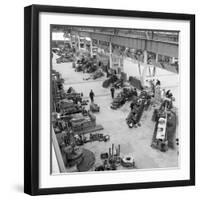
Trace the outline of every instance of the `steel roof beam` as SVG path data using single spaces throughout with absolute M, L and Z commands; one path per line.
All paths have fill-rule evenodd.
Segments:
M 79 33 L 80 37 L 81 36 L 91 37 L 92 39 L 99 40 L 103 41 L 110 42 L 117 45 L 135 49 L 145 50 L 159 54 L 167 56 L 174 57 L 178 58 L 178 43 L 174 42 L 170 42 L 154 40 L 150 40 L 143 38 L 138 38 L 122 36 L 118 35 L 101 33 L 86 31 L 79 31 L 75 30 L 71 32 L 74 33 Z

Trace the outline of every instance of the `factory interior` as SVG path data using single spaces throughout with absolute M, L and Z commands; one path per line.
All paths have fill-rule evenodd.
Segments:
M 50 43 L 51 67 L 51 136 L 52 145 L 51 162 L 52 174 L 79 172 L 93 172 L 115 170 L 150 170 L 174 168 L 179 167 L 179 144 L 178 119 L 180 90 L 179 83 L 179 32 L 175 31 L 133 29 L 98 27 L 84 27 L 61 25 L 51 25 L 51 39 Z

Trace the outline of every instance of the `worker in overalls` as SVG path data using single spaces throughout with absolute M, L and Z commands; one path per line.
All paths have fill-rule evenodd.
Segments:
M 90 99 L 93 104 L 94 101 L 94 97 L 95 95 L 92 89 L 91 90 L 89 94 Z
M 135 103 L 133 102 L 132 101 L 130 105 L 131 111 L 132 111 L 134 107 Z
M 133 96 L 138 96 L 138 94 L 136 88 L 134 88 L 133 92 Z
M 114 97 L 115 89 L 113 85 L 110 90 L 111 92 L 111 96 L 113 100 Z

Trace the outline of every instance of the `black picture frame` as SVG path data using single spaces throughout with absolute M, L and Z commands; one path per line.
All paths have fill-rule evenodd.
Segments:
M 72 7 L 50 6 L 44 5 L 32 5 L 24 8 L 24 192 L 31 195 L 43 195 L 52 194 L 69 193 L 90 192 L 133 189 L 154 188 L 195 185 L 195 15 L 187 14 L 181 14 L 169 13 L 134 11 L 121 10 L 101 9 L 94 8 Z M 185 180 L 154 182 L 136 183 L 121 184 L 99 185 L 74 187 L 48 188 L 43 189 L 39 188 L 39 83 L 39 12 L 60 13 L 68 13 L 85 14 L 107 16 L 137 17 L 142 18 L 181 20 L 188 20 L 190 24 L 190 100 L 190 179 Z

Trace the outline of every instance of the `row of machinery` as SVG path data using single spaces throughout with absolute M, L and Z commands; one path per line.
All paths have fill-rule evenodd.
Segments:
M 92 167 L 95 162 L 95 158 L 94 153 L 87 149 L 80 147 L 80 146 L 87 142 L 96 141 L 95 136 L 91 133 L 89 139 L 83 135 L 103 129 L 103 127 L 96 123 L 96 116 L 91 112 L 97 112 L 100 110 L 99 106 L 95 104 L 90 105 L 90 110 L 86 110 L 85 106 L 89 103 L 83 99 L 83 94 L 77 92 L 71 87 L 65 92 L 63 85 L 64 81 L 59 73 L 52 69 L 52 96 L 53 94 L 52 102 L 53 106 L 52 119 L 52 123 L 54 131 L 55 132 L 62 156 L 66 167 L 70 168 L 75 166 L 77 171 L 88 171 Z M 98 135 L 99 140 L 105 141 L 109 140 L 109 136 Z

